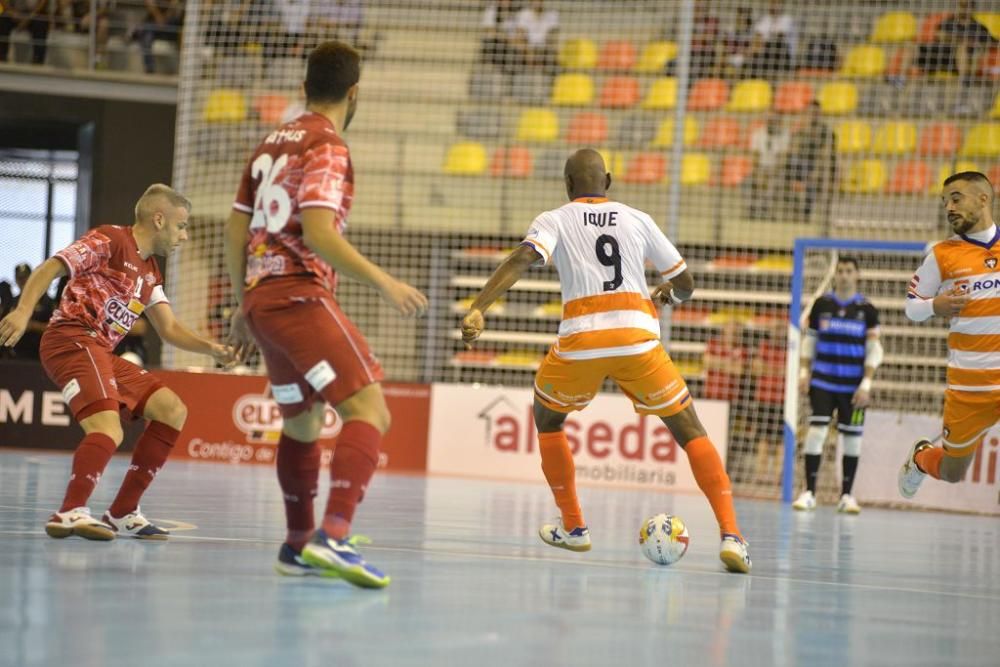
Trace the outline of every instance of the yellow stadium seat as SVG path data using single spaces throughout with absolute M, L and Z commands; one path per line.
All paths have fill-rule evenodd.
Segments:
M 871 45 L 860 45 L 852 48 L 848 53 L 843 63 L 842 74 L 849 77 L 875 77 L 883 74 L 886 67 L 885 51 L 880 47 Z
M 879 154 L 910 154 L 916 149 L 917 131 L 916 126 L 910 122 L 888 122 L 879 127 L 876 131 L 872 143 L 872 152 Z
M 877 43 L 896 43 L 915 40 L 917 31 L 917 18 L 909 12 L 889 12 L 879 17 L 874 25 L 870 41 Z
M 864 160 L 850 165 L 843 182 L 843 190 L 847 193 L 871 194 L 881 192 L 886 182 L 886 172 L 884 164 L 879 160 Z
M 871 127 L 867 122 L 861 121 L 844 121 L 836 129 L 836 149 L 838 153 L 856 153 L 865 151 L 869 148 L 871 140 Z
M 486 148 L 477 142 L 459 142 L 451 146 L 447 153 L 443 170 L 446 174 L 455 175 L 479 175 L 486 172 L 488 160 Z
M 641 73 L 654 73 L 663 72 L 668 62 L 672 61 L 677 56 L 678 48 L 676 42 L 658 41 L 654 41 L 646 44 L 634 68 L 635 71 Z
M 674 118 L 670 117 L 664 119 L 659 126 L 657 134 L 650 145 L 655 148 L 672 147 L 673 145 L 674 131 L 675 127 Z M 697 139 L 698 133 L 698 123 L 694 117 L 687 115 L 684 122 L 684 145 L 689 146 L 693 145 Z
M 987 28 L 994 39 L 1000 40 L 1000 13 L 974 13 L 973 18 Z
M 697 185 L 703 185 L 709 183 L 711 175 L 711 164 L 708 155 L 700 153 L 687 153 L 682 157 L 681 180 L 682 185 L 690 186 Z
M 553 85 L 551 103 L 558 106 L 584 106 L 592 104 L 594 99 L 594 83 L 591 77 L 585 74 L 562 74 L 556 77 Z
M 205 105 L 202 116 L 206 122 L 238 122 L 247 119 L 247 104 L 246 99 L 242 92 L 232 89 L 216 89 L 210 93 Z
M 549 109 L 535 108 L 533 109 L 526 109 L 522 112 L 518 122 L 516 137 L 517 141 L 536 142 L 548 142 L 555 141 L 559 134 L 559 123 L 555 112 Z
M 562 43 L 558 55 L 558 64 L 565 69 L 593 69 L 597 63 L 598 51 L 594 42 L 589 39 L 571 39 Z
M 739 82 L 732 90 L 728 106 L 729 111 L 740 112 L 757 112 L 766 110 L 770 108 L 772 99 L 772 90 L 769 82 L 762 79 L 752 79 Z
M 1000 123 L 989 123 L 974 126 L 967 133 L 960 153 L 964 156 L 1000 156 Z
M 831 82 L 826 84 L 820 89 L 819 100 L 823 113 L 830 115 L 851 113 L 856 109 L 858 100 L 858 92 L 854 84 L 845 82 Z
M 606 149 L 597 149 L 604 161 L 606 171 L 614 176 L 624 172 L 624 155 L 620 152 L 613 152 Z
M 677 80 L 674 78 L 661 78 L 654 81 L 650 87 L 645 98 L 640 106 L 645 109 L 653 109 L 666 110 L 675 108 L 677 99 Z
M 981 171 L 978 165 L 972 162 L 963 160 L 959 160 L 953 164 L 950 163 L 944 164 L 939 167 L 937 179 L 931 187 L 930 194 L 939 194 L 944 181 L 953 174 L 965 171 Z

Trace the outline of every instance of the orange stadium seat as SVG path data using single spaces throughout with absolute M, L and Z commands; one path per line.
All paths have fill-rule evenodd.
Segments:
M 740 124 L 736 119 L 725 117 L 716 117 L 710 119 L 706 124 L 699 138 L 698 145 L 703 148 L 735 148 L 742 146 L 742 129 Z
M 806 110 L 814 98 L 814 90 L 811 84 L 807 82 L 788 81 L 780 84 L 775 94 L 774 110 L 783 113 L 798 113 Z
M 1000 123 L 984 123 L 972 127 L 966 134 L 961 152 L 962 156 L 995 156 L 1000 155 Z
M 1000 79 L 1000 47 L 995 46 L 986 50 L 980 58 L 975 69 L 976 73 L 983 78 L 996 80 Z
M 916 126 L 910 122 L 894 121 L 882 124 L 875 132 L 872 142 L 872 152 L 879 154 L 905 154 L 912 153 L 916 146 L 917 133 Z
M 664 156 L 658 153 L 637 153 L 629 160 L 622 180 L 627 183 L 644 184 L 661 183 L 666 177 L 666 161 Z
M 559 134 L 559 127 L 558 118 L 553 110 L 542 108 L 527 108 L 522 111 L 517 125 L 516 140 L 524 142 L 548 142 L 555 141 Z
M 639 82 L 635 77 L 617 76 L 606 79 L 601 90 L 600 106 L 607 108 L 629 108 L 638 103 L 640 96 Z
M 643 109 L 660 110 L 667 110 L 675 108 L 677 100 L 677 81 L 675 77 L 657 79 L 651 85 L 644 100 L 641 105 Z
M 869 40 L 874 43 L 895 43 L 911 41 L 916 37 L 917 25 L 916 17 L 911 12 L 897 11 L 883 14 L 876 21 Z
M 831 82 L 823 85 L 818 96 L 823 114 L 834 115 L 851 113 L 857 108 L 858 96 L 857 88 L 852 83 L 844 82 Z
M 1000 163 L 992 167 L 987 173 L 988 178 L 994 186 L 994 188 L 1000 187 L 1000 167 Z
M 879 160 L 863 160 L 850 165 L 845 175 L 842 185 L 844 193 L 873 194 L 882 191 L 886 181 L 885 165 Z
M 725 156 L 722 162 L 721 173 L 721 184 L 726 187 L 736 187 L 741 185 L 752 172 L 753 162 L 751 158 L 744 156 L 735 155 Z
M 594 97 L 594 83 L 591 77 L 585 74 L 574 74 L 561 74 L 556 77 L 552 87 L 551 104 L 558 106 L 586 106 L 592 104 Z
M 950 16 L 950 12 L 937 12 L 926 16 L 921 24 L 917 41 L 923 43 L 931 43 L 937 40 L 937 32 L 939 24 Z
M 608 119 L 604 114 L 591 112 L 580 112 L 570 120 L 565 137 L 567 143 L 588 145 L 592 146 L 604 144 L 608 137 Z
M 738 82 L 734 87 L 727 107 L 729 111 L 738 112 L 757 112 L 764 111 L 770 108 L 772 100 L 772 88 L 768 81 L 761 79 L 751 79 Z
M 489 168 L 491 175 L 498 177 L 502 176 L 524 178 L 531 176 L 533 169 L 533 162 L 531 152 L 527 147 L 498 148 L 494 153 Z
M 560 66 L 565 69 L 593 69 L 597 62 L 597 47 L 591 39 L 571 39 L 563 42 L 560 46 L 557 59 Z
M 678 49 L 676 42 L 660 41 L 655 41 L 646 44 L 643 49 L 638 61 L 635 66 L 635 71 L 641 73 L 660 73 L 664 71 L 667 64 L 677 57 Z
M 651 144 L 652 147 L 663 148 L 672 147 L 674 138 L 675 124 L 673 117 L 667 117 L 661 121 L 656 135 Z M 683 141 L 685 146 L 690 146 L 694 144 L 698 134 L 698 128 L 697 119 L 687 114 L 684 121 L 683 136 Z
M 450 175 L 479 175 L 485 173 L 487 166 L 487 153 L 483 145 L 476 142 L 459 142 L 451 146 L 446 154 L 443 172 Z
M 209 94 L 202 115 L 203 120 L 207 122 L 238 122 L 247 119 L 247 108 L 246 99 L 241 91 L 232 89 L 216 89 Z
M 932 168 L 924 161 L 906 161 L 896 165 L 891 178 L 886 188 L 886 193 L 897 194 L 914 194 L 926 192 L 932 183 Z
M 690 89 L 687 106 L 689 110 L 702 111 L 716 110 L 724 106 L 729 98 L 729 87 L 726 81 L 721 79 L 699 79 L 694 82 Z
M 635 66 L 637 58 L 636 47 L 631 41 L 608 41 L 602 47 L 597 62 L 597 68 L 604 70 L 627 70 L 631 69 Z
M 266 94 L 257 96 L 254 100 L 253 107 L 261 121 L 270 125 L 277 125 L 282 121 L 285 111 L 289 107 L 290 101 L 288 97 L 280 94 Z
M 841 74 L 846 77 L 854 77 L 867 78 L 880 76 L 885 72 L 886 66 L 885 52 L 881 47 L 872 45 L 860 45 L 852 48 L 847 54 L 842 67 Z
M 928 156 L 943 156 L 954 155 L 959 149 L 961 137 L 961 131 L 955 123 L 947 122 L 929 124 L 924 127 L 920 135 L 917 152 L 921 155 Z

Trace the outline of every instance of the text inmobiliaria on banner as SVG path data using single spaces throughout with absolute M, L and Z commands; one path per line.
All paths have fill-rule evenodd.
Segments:
M 532 415 L 533 390 L 459 384 L 436 384 L 432 387 L 428 472 L 543 482 Z M 628 398 L 617 395 L 598 395 L 586 410 L 570 414 L 564 428 L 574 453 L 578 482 L 610 486 L 695 491 L 697 487 L 685 455 L 659 418 L 636 415 Z M 719 401 L 698 400 L 697 411 L 724 462 L 726 457 L 728 403 Z

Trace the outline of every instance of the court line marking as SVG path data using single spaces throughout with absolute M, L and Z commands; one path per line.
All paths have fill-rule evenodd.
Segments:
M 611 561 L 586 561 L 527 555 L 522 556 L 402 547 L 366 545 L 365 550 L 421 554 L 471 559 L 545 563 L 556 563 L 567 565 L 648 572 L 652 571 L 644 564 L 634 564 Z M 751 581 L 761 580 L 885 592 L 908 593 L 993 602 L 1000 602 L 1000 596 L 977 595 L 958 592 L 925 590 L 916 588 L 815 580 L 757 574 L 743 575 L 719 571 L 682 569 L 683 574 L 719 577 L 745 577 Z M 281 542 L 272 540 L 213 536 L 178 535 L 170 537 L 170 541 L 205 542 L 224 542 L 279 546 Z M 0 535 L 28 535 L 40 537 L 45 534 L 41 531 L 14 531 L 0 530 Z

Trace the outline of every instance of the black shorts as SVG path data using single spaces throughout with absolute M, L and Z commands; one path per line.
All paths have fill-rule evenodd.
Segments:
M 838 431 L 852 435 L 860 435 L 863 430 L 865 412 L 864 408 L 856 408 L 851 404 L 854 393 L 836 393 L 810 385 L 809 394 L 812 414 L 809 420 L 810 425 L 821 426 L 826 426 L 830 423 L 834 408 L 837 412 Z

